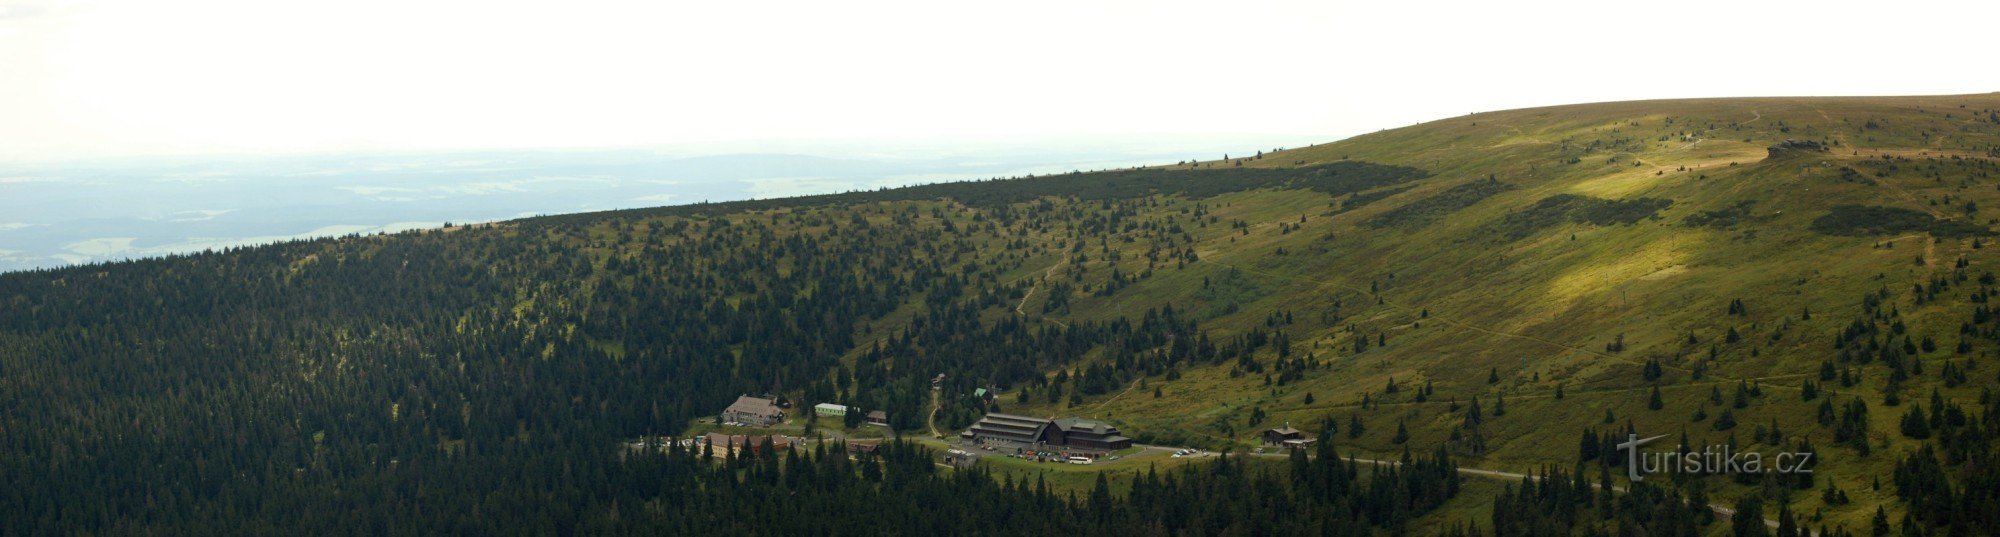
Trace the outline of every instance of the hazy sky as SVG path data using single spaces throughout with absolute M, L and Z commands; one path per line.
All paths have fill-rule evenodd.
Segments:
M 0 0 L 0 162 L 149 154 L 269 153 L 397 149 L 619 146 L 723 141 L 820 140 L 981 142 L 1045 138 L 1108 139 L 1138 135 L 1304 135 L 1329 139 L 1475 111 L 1587 101 L 1694 96 L 1971 93 L 2000 90 L 1992 27 L 2000 12 L 1995 2 L 1898 2 L 1852 7 L 1828 1 L 1553 2 L 1095 2 L 1083 0 L 986 2 L 566 1 Z

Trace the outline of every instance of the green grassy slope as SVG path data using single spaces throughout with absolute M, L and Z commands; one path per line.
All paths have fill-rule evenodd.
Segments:
M 1094 413 L 1179 442 L 1245 442 L 1256 427 L 1359 416 L 1368 429 L 1351 443 L 1366 451 L 1391 452 L 1396 422 L 1408 423 L 1412 446 L 1444 442 L 1464 423 L 1450 401 L 1507 399 L 1505 417 L 1489 417 L 1471 466 L 1520 470 L 1574 460 L 1580 430 L 1602 425 L 1606 412 L 1644 432 L 1752 444 L 1752 431 L 1774 422 L 1792 439 L 1809 438 L 1822 452 L 1822 472 L 1856 494 L 1854 505 L 1833 508 L 1827 519 L 1857 528 L 1889 492 L 1867 490 L 1870 478 L 1890 472 L 1895 454 L 1917 445 L 1895 431 L 1904 408 L 1881 407 L 1887 375 L 1879 365 L 1862 369 L 1859 385 L 1825 388 L 1872 404 L 1871 456 L 1831 446 L 1832 432 L 1815 421 L 1818 401 L 1801 401 L 1799 387 L 1836 355 L 1834 336 L 1862 313 L 1863 294 L 1884 290 L 1914 339 L 1932 338 L 1940 349 L 1921 353 L 1926 371 L 1901 385 L 1905 400 L 1925 399 L 1932 390 L 1968 406 L 1994 384 L 1993 341 L 1958 334 L 1974 306 L 1965 297 L 1995 261 L 1974 235 L 1935 236 L 1920 228 L 1836 235 L 1814 231 L 1813 223 L 1843 205 L 1888 206 L 1989 229 L 2000 194 L 1999 95 L 1896 98 L 1720 99 L 1593 104 L 1488 113 L 1443 120 L 1235 162 L 1202 162 L 1195 167 L 1286 167 L 1355 160 L 1419 167 L 1434 178 L 1366 206 L 1334 214 L 1337 200 L 1288 191 L 1237 192 L 1208 201 L 1224 221 L 1241 220 L 1249 227 L 1202 236 L 1200 269 L 1151 278 L 1112 298 L 1074 304 L 1072 318 L 1112 315 L 1158 304 L 1205 312 L 1203 282 L 1231 281 L 1240 309 L 1207 325 L 1219 331 L 1264 329 L 1271 312 L 1289 313 L 1293 324 L 1274 326 L 1324 366 L 1282 385 L 1226 366 L 1183 372 L 1179 380 L 1147 379 L 1148 389 L 1087 401 L 1081 408 L 1036 404 L 1030 413 Z M 1655 213 L 1638 207 L 1630 224 L 1565 215 L 1538 217 L 1538 202 L 1567 194 L 1607 201 L 1671 200 Z M 1690 418 L 1698 408 L 1712 417 L 1728 406 L 1706 403 L 1713 386 L 1730 396 L 1741 380 L 1758 383 L 1764 395 L 1733 414 L 1740 426 L 1727 432 Z M 1788 138 L 1825 142 L 1831 150 L 1769 158 L 1766 149 Z M 1974 369 L 1967 384 L 1946 388 L 1937 371 L 1947 362 Z M 1938 277 L 1954 285 L 1935 300 L 1918 301 L 1911 289 Z M 1646 408 L 1653 385 L 1663 390 L 1664 409 Z M 1649 382 L 1642 367 L 1656 360 L 1664 374 Z M 1418 386 L 1433 386 L 1428 402 L 1414 401 Z M 1370 340 L 1366 351 L 1354 352 L 1356 338 Z M 1727 313 L 1738 298 L 1748 313 Z M 1490 179 L 1507 188 L 1476 188 Z M 1248 423 L 1257 409 L 1270 417 Z

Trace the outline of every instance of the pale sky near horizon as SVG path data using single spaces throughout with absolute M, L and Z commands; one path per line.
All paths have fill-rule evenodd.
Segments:
M 2000 91 L 1990 26 L 2000 13 L 1997 3 L 1905 1 L 1865 7 L 1822 2 L 1236 2 L 1033 0 L 993 3 L 917 1 L 787 2 L 498 1 L 0 0 L 0 163 L 158 154 L 273 154 L 338 151 L 589 147 L 798 140 L 976 144 L 1037 139 L 1113 140 L 1137 136 L 1298 136 L 1326 140 L 1476 111 L 1595 101 L 1708 96 L 1938 94 Z

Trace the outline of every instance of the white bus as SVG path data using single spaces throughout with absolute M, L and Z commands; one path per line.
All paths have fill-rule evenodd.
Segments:
M 1086 465 L 1093 464 L 1094 461 L 1090 458 L 1078 456 L 1073 456 L 1068 458 L 1068 462 L 1072 464 L 1079 464 Z

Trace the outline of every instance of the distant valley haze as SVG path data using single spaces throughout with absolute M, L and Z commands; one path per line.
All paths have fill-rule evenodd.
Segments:
M 991 142 L 976 144 L 841 141 L 770 144 L 768 150 L 751 144 L 608 149 L 358 152 L 312 155 L 211 157 L 181 156 L 139 157 L 0 166 L 0 271 L 27 270 L 212 250 L 290 240 L 442 227 L 446 223 L 490 222 L 528 216 L 818 194 L 922 184 L 1147 165 L 1271 149 L 1314 136 L 1153 137 L 1113 140 Z
M 387 231 L 519 217 L 1154 164 L 1317 143 L 1474 112 L 1571 103 L 1711 96 L 1969 94 L 1996 90 L 1993 72 L 1959 56 L 1992 48 L 1984 31 L 1947 29 L 1955 21 L 1991 20 L 1992 4 L 1934 1 L 1921 8 L 1881 9 L 1788 2 L 1687 1 L 1667 6 L 1581 2 L 1486 3 L 1029 1 L 996 7 L 907 1 L 858 2 L 696 3 L 595 0 L 565 6 L 500 2 L 358 0 L 330 5 L 224 0 L 0 0 L 0 271 L 43 268 L 320 236 Z M 1809 45 L 1788 29 L 1826 29 L 1868 36 L 1866 40 Z M 1607 32 L 1662 36 L 1646 45 L 1597 42 Z M 1886 65 L 1923 76 L 1862 75 L 1857 68 Z

